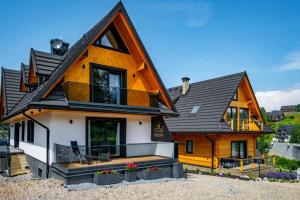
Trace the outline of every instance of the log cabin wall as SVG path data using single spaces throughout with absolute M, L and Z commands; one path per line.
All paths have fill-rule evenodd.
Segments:
M 211 147 L 211 143 L 204 135 L 196 134 L 175 134 L 174 136 L 175 140 L 179 143 L 178 153 L 179 161 L 184 163 L 201 166 L 207 167 L 211 167 L 212 161 L 211 154 L 212 156 Z M 224 157 L 231 157 L 231 141 L 247 141 L 247 155 L 254 157 L 256 156 L 256 136 L 254 135 L 238 134 L 240 135 L 227 134 L 229 135 L 208 135 L 209 138 L 214 140 L 215 142 L 214 168 L 217 168 L 219 165 L 219 158 Z M 194 153 L 190 154 L 186 152 L 186 140 L 193 140 L 193 152 Z

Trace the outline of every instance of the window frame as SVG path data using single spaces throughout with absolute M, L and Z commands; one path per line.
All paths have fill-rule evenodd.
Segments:
M 189 154 L 193 154 L 193 140 L 186 140 L 186 153 Z M 191 146 L 190 149 L 192 151 L 189 151 L 189 146 Z
M 110 50 L 119 52 L 121 53 L 130 54 L 130 53 L 126 44 L 123 39 L 121 35 L 118 31 L 116 27 L 112 22 L 103 32 L 95 41 L 93 45 L 98 47 Z M 119 49 L 107 46 L 101 44 L 101 40 L 103 36 L 104 37 L 109 30 L 113 33 L 111 34 L 117 33 L 118 36 L 114 36 L 116 40 L 120 40 L 117 42 L 121 42 L 125 49 Z M 100 44 L 97 44 L 98 41 L 100 41 Z
M 232 98 L 233 101 L 238 101 L 238 90 L 237 90 Z
M 231 141 L 231 158 L 235 158 L 242 159 L 247 158 L 248 154 L 248 148 L 247 150 L 248 145 L 247 144 L 247 140 L 242 140 L 238 141 Z M 239 156 L 235 157 L 233 155 L 232 147 L 233 143 L 237 143 L 239 148 L 238 151 L 236 150 L 238 155 Z M 244 155 L 245 153 L 244 157 L 241 157 L 240 152 L 240 144 L 243 143 L 244 143 Z
M 25 140 L 25 121 L 22 121 L 21 126 L 22 126 L 21 129 L 21 141 L 24 142 Z
M 30 143 L 34 143 L 34 121 L 30 120 L 28 120 L 27 123 L 27 142 Z

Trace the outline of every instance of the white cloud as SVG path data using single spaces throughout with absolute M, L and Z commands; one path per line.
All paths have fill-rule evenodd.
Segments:
M 201 27 L 206 25 L 213 14 L 210 4 L 204 2 L 198 1 L 186 1 L 180 2 L 174 1 L 168 1 L 166 2 L 161 2 L 157 3 L 154 5 L 150 5 L 150 9 L 154 10 L 158 12 L 163 15 L 162 19 L 166 24 L 171 25 L 173 26 L 177 24 L 177 20 L 176 19 L 180 18 L 185 24 L 186 25 L 190 27 Z
M 285 62 L 280 66 L 277 68 L 281 71 L 298 70 L 300 70 L 300 51 L 294 51 L 290 53 L 284 58 Z
M 300 87 L 296 88 L 294 88 L 289 90 L 269 91 L 257 91 L 255 94 L 257 98 L 258 102 L 260 106 L 265 108 L 267 111 L 278 110 L 279 110 L 281 106 L 286 105 L 292 105 L 299 104 L 300 102 Z

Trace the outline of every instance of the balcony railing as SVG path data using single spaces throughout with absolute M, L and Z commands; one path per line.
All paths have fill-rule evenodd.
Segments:
M 159 94 L 156 92 L 151 92 L 129 89 L 125 88 L 113 87 L 109 87 L 89 84 L 85 83 L 73 82 L 67 82 L 63 83 L 63 89 L 66 96 L 67 100 L 72 101 L 85 102 L 100 103 L 118 105 L 138 106 L 145 107 L 158 107 L 159 103 Z
M 232 118 L 227 121 L 227 122 L 231 130 L 238 131 L 236 130 L 243 131 L 253 131 L 258 129 L 261 130 L 263 129 L 263 123 L 261 121 L 252 119 L 253 120 L 241 119 L 239 121 L 239 125 L 238 123 L 238 119 L 236 118 Z
M 58 144 L 54 144 L 54 154 L 55 156 L 54 163 L 60 164 L 64 163 L 81 162 L 98 162 L 108 161 L 115 158 L 125 158 L 147 156 L 160 156 L 164 157 L 173 158 L 174 156 L 174 143 L 164 143 L 158 142 L 156 143 L 139 143 L 119 145 L 108 145 L 86 146 L 82 145 L 76 146 L 71 146 Z

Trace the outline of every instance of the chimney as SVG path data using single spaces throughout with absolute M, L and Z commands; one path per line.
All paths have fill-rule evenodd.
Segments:
M 68 51 L 69 43 L 67 43 L 60 39 L 52 39 L 50 42 L 51 48 L 51 52 L 52 54 L 62 56 Z
M 191 79 L 187 77 L 183 77 L 182 80 L 182 95 L 184 95 L 188 92 L 189 88 L 189 81 Z

